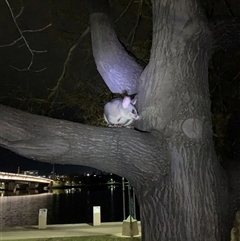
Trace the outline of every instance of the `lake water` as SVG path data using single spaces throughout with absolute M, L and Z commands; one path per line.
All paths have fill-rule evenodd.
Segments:
M 89 188 L 66 189 L 62 190 L 55 190 L 51 193 L 45 193 L 29 195 L 30 194 L 19 193 L 19 195 L 3 196 L 0 197 L 0 227 L 10 227 L 17 226 L 38 225 L 38 219 L 39 209 L 43 208 L 47 208 L 47 224 L 60 224 L 83 223 L 92 223 L 93 219 L 93 206 L 101 206 L 101 221 L 106 222 L 123 221 L 123 195 L 120 185 L 119 187 Z M 127 191 L 125 191 L 126 218 L 129 213 Z M 136 216 L 139 221 L 139 211 L 136 202 Z

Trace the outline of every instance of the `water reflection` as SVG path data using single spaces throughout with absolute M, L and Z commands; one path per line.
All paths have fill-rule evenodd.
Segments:
M 68 189 L 53 189 L 52 192 L 54 194 L 68 194 L 80 192 L 83 190 L 80 188 L 70 188 Z
M 6 196 L 11 196 L 26 195 L 30 195 L 39 194 L 39 191 L 37 190 L 18 190 L 10 191 L 0 190 L 0 195 L 1 197 Z M 46 192 L 41 192 L 44 193 L 48 193 Z
M 37 224 L 38 219 L 38 215 L 39 209 L 44 208 L 46 208 L 51 204 L 52 200 L 52 194 L 50 193 L 42 193 L 44 194 L 26 195 L 4 196 L 1 197 L 0 200 L 1 211 L 0 216 L 0 227 L 11 226 L 21 226 Z
M 111 185 L 108 186 L 108 188 L 110 191 L 110 208 L 109 212 L 110 210 L 109 214 L 111 219 L 114 220 L 115 220 L 115 216 L 114 207 L 115 203 L 114 205 L 114 193 L 116 186 L 111 184 Z
M 32 195 L 45 193 L 62 194 L 68 194 L 73 193 L 80 192 L 83 190 L 80 188 L 70 188 L 68 189 L 55 189 L 46 191 L 32 190 L 18 190 L 12 191 L 0 190 L 0 197 L 7 196 L 11 196 L 28 195 Z
M 39 209 L 44 208 L 48 208 L 48 213 L 47 220 L 48 224 L 59 224 L 82 223 L 91 223 L 93 215 L 93 206 L 101 206 L 101 222 L 122 221 L 123 219 L 123 213 L 122 192 L 121 187 L 110 186 L 102 188 L 98 187 L 94 188 L 90 187 L 62 189 L 53 189 L 51 192 L 39 193 L 35 191 L 25 192 L 27 191 L 7 192 L 1 191 L 0 204 L 1 209 L 0 214 L 0 228 L 7 226 L 16 226 L 37 225 Z

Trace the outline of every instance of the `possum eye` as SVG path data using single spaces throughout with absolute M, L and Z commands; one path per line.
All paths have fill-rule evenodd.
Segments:
M 133 114 L 135 114 L 135 110 L 133 108 L 132 113 Z

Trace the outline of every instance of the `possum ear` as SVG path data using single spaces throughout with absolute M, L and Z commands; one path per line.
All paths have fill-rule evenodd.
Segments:
M 125 96 L 122 103 L 123 108 L 127 108 L 131 102 L 131 98 L 127 96 Z
M 131 102 L 134 106 L 135 105 L 137 101 L 137 97 L 135 97 L 135 98 L 131 100 Z

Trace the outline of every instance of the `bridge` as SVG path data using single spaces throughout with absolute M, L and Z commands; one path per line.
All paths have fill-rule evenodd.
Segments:
M 4 183 L 4 190 L 13 191 L 14 191 L 19 188 L 35 189 L 43 187 L 51 187 L 54 181 L 50 179 L 41 177 L 28 175 L 22 174 L 10 173 L 4 172 L 0 172 L 0 182 Z

